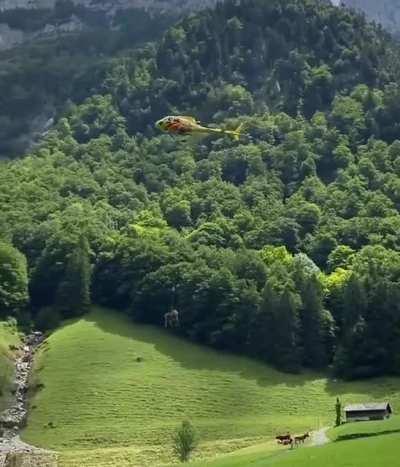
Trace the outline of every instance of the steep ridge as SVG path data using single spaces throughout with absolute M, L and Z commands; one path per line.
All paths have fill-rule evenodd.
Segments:
M 396 0 L 342 0 L 342 3 L 347 6 L 364 12 L 368 18 L 382 24 L 385 28 L 396 36 L 400 38 L 400 3 Z
M 198 10 L 214 4 L 216 0 L 188 1 L 178 1 L 140 0 L 96 1 L 78 0 L 74 2 L 68 0 L 30 1 L 21 0 L 17 2 L 2 0 L 0 4 L 0 66 L 2 70 L 0 83 L 0 121 L 2 125 L 0 147 L 0 157 L 24 153 L 43 137 L 68 99 L 76 101 L 75 93 L 87 97 L 87 74 L 100 73 L 110 57 L 144 42 L 157 40 L 167 28 L 179 18 L 193 10 Z M 24 82 L 28 75 L 35 75 L 27 81 L 35 83 L 36 90 L 30 85 L 28 90 Z
M 136 16 L 137 21 L 133 20 L 130 27 L 139 27 L 144 12 L 149 16 L 156 16 L 165 15 L 171 18 L 177 18 L 190 11 L 194 11 L 213 5 L 217 0 L 188 0 L 184 1 L 176 0 L 117 0 L 103 0 L 99 1 L 89 0 L 38 0 L 34 1 L 26 0 L 0 0 L 0 49 L 7 49 L 19 44 L 36 39 L 45 37 L 50 38 L 62 34 L 78 33 L 98 29 L 111 31 L 122 26 L 122 22 L 118 21 L 123 16 Z
M 82 6 L 95 11 L 99 11 L 104 10 L 111 14 L 114 10 L 133 8 L 142 8 L 150 10 L 166 10 L 170 9 L 193 10 L 214 4 L 218 0 L 128 0 L 74 0 L 70 1 L 50 0 L 0 0 L 0 11 L 19 9 L 33 10 L 34 9 L 50 9 L 54 8 L 58 5 L 71 3 L 75 5 Z

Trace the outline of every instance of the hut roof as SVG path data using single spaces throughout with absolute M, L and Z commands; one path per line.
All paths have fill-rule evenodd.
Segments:
M 389 403 L 388 402 L 384 402 L 382 403 L 371 403 L 355 404 L 349 405 L 344 408 L 345 412 L 353 412 L 374 411 L 387 411 L 392 414 L 392 409 Z

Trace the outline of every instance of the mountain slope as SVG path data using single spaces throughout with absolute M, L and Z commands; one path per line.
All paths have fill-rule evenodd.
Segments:
M 254 110 L 254 100 L 258 103 L 257 110 L 280 109 L 295 114 L 300 111 L 308 115 L 329 105 L 336 91 L 348 92 L 354 85 L 361 83 L 380 86 L 394 78 L 393 69 L 397 63 L 393 58 L 390 41 L 360 17 L 331 6 L 322 0 L 285 2 L 262 1 L 228 2 L 216 9 L 187 20 L 171 30 L 151 54 L 151 47 L 135 55 L 128 51 L 144 40 L 155 40 L 175 18 L 164 15 L 149 16 L 146 12 L 116 16 L 117 27 L 111 31 L 103 26 L 90 31 L 33 42 L 15 51 L 3 52 L 0 56 L 2 71 L 0 78 L 0 156 L 19 155 L 46 131 L 71 102 L 80 102 L 91 94 L 107 92 L 115 96 L 132 132 L 143 131 L 161 115 L 177 109 L 190 112 L 196 107 L 200 117 L 209 118 L 227 108 L 236 90 L 224 90 L 223 85 L 227 83 L 244 88 L 254 94 L 251 99 L 244 94 L 240 110 L 243 114 Z M 29 23 L 38 19 L 19 9 L 22 20 Z M 149 74 L 149 81 L 133 82 L 141 73 Z M 57 14 L 60 18 L 69 17 L 69 12 L 63 10 Z M 123 56 L 116 63 L 109 58 Z
M 398 172 L 400 87 L 395 80 L 397 52 L 389 38 L 361 17 L 319 1 L 248 0 L 238 5 L 234 1 L 187 19 L 169 30 L 161 42 L 127 53 L 81 78 L 80 92 L 97 93 L 79 105 L 72 105 L 33 155 L 1 167 L 0 223 L 5 236 L 29 257 L 30 295 L 34 318 L 45 327 L 56 326 L 61 318 L 85 312 L 91 289 L 94 302 L 125 310 L 137 320 L 158 325 L 170 307 L 178 306 L 182 319 L 181 334 L 195 341 L 261 358 L 291 372 L 303 367 L 325 368 L 334 363 L 335 372 L 349 378 L 399 373 L 399 325 L 400 229 Z M 235 127 L 241 121 L 247 130 L 239 142 L 208 137 L 198 146 L 167 135 L 155 134 L 154 121 L 166 113 L 192 112 L 224 127 Z
M 106 0 L 97 1 L 89 0 L 38 0 L 34 1 L 24 0 L 13 1 L 0 0 L 0 49 L 7 49 L 19 44 L 43 37 L 54 38 L 61 34 L 81 33 L 82 31 L 101 30 L 105 33 L 126 26 L 126 20 L 122 17 L 131 17 L 130 28 L 143 28 L 142 22 L 144 17 L 149 21 L 151 16 L 167 16 L 171 20 L 191 11 L 201 9 L 214 4 L 216 0 L 203 0 L 199 1 L 187 0 L 183 1 L 177 0 L 170 0 L 166 2 L 162 0 L 120 0 L 116 1 Z
M 165 30 L 179 18 L 193 10 L 201 9 L 214 4 L 214 0 L 192 1 L 137 1 L 133 0 L 107 1 L 27 1 L 12 2 L 1 0 L 0 5 L 0 66 L 2 70 L 0 77 L 0 157 L 20 155 L 41 138 L 52 125 L 56 116 L 65 109 L 67 101 L 78 101 L 90 94 L 87 76 L 99 74 L 110 57 L 146 41 L 153 41 L 159 38 Z
M 399 373 L 399 324 L 400 228 L 398 175 L 400 87 L 394 80 L 396 52 L 390 39 L 359 16 L 315 0 L 274 1 L 249 0 L 238 5 L 234 1 L 187 19 L 169 30 L 162 41 L 122 56 L 80 78 L 79 92 L 97 93 L 79 105 L 72 105 L 34 154 L 14 163 L 4 164 L 0 173 L 1 198 L 0 221 L 5 236 L 27 255 L 30 268 L 30 296 L 34 317 L 45 326 L 57 325 L 60 318 L 82 313 L 87 306 L 90 286 L 94 302 L 126 310 L 137 320 L 158 324 L 171 306 L 178 306 L 182 317 L 181 333 L 194 341 L 255 356 L 292 372 L 304 367 L 324 368 L 334 363 L 335 371 L 349 378 Z M 166 113 L 191 112 L 226 127 L 245 123 L 246 132 L 239 142 L 210 138 L 198 145 L 155 133 L 153 122 Z
M 130 455 L 130 461 L 142 465 L 154 465 L 161 460 L 165 462 L 171 459 L 170 438 L 173 431 L 183 418 L 190 417 L 197 429 L 206 455 L 227 451 L 262 440 L 269 440 L 279 431 L 293 430 L 299 432 L 316 428 L 318 421 L 326 425 L 334 416 L 334 403 L 336 395 L 340 394 L 344 402 L 372 399 L 389 399 L 396 406 L 400 401 L 397 379 L 391 378 L 376 380 L 366 383 L 344 383 L 328 380 L 324 376 L 307 373 L 295 376 L 287 376 L 259 363 L 213 351 L 188 343 L 156 328 L 132 324 L 124 316 L 108 310 L 97 310 L 81 319 L 66 324 L 48 339 L 38 358 L 33 385 L 34 389 L 28 425 L 22 437 L 32 443 L 65 451 L 61 457 L 71 461 L 84 455 L 87 460 L 85 466 L 98 465 L 94 459 L 101 459 L 101 448 L 114 448 L 115 452 L 104 450 L 103 462 L 118 454 L 117 447 L 131 446 L 124 454 Z M 119 466 L 131 465 L 121 458 Z M 86 452 L 70 452 L 80 448 Z
M 365 13 L 369 19 L 381 24 L 389 31 L 399 38 L 400 34 L 400 3 L 396 0 L 343 0 L 342 3 L 349 7 L 365 12 Z

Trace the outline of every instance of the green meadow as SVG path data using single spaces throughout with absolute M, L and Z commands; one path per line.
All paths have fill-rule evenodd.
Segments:
M 361 437 L 353 440 L 333 442 L 323 446 L 315 447 L 306 446 L 291 450 L 287 448 L 279 448 L 268 445 L 261 445 L 246 449 L 239 450 L 230 455 L 222 456 L 214 461 L 206 462 L 195 462 L 187 465 L 194 467 L 245 467 L 250 465 L 254 467 L 272 466 L 277 467 L 390 467 L 399 465 L 400 451 L 399 435 L 396 431 L 400 432 L 400 416 L 395 416 L 389 420 L 373 422 L 351 423 L 330 430 L 330 437 L 334 440 L 344 435 L 350 434 Z M 394 433 L 384 435 L 390 431 Z
M 334 408 L 336 397 L 340 396 L 343 403 L 371 400 L 390 400 L 394 407 L 400 406 L 400 379 L 387 378 L 362 382 L 344 383 L 329 379 L 323 375 L 308 373 L 290 375 L 279 372 L 261 363 L 245 358 L 226 354 L 192 344 L 158 328 L 132 323 L 127 317 L 108 310 L 94 309 L 92 313 L 80 319 L 68 322 L 50 336 L 38 355 L 31 391 L 31 409 L 27 427 L 23 433 L 23 438 L 30 443 L 60 451 L 60 466 L 90 467 L 167 464 L 173 461 L 171 435 L 184 418 L 190 418 L 198 432 L 200 443 L 196 458 L 209 458 L 253 445 L 262 445 L 238 452 L 236 456 L 270 456 L 278 447 L 271 441 L 278 432 L 300 433 L 333 424 L 335 414 Z M 274 456 L 283 454 L 280 449 Z
M 391 435 L 378 436 L 370 439 L 361 439 L 343 442 L 333 443 L 320 447 L 306 447 L 272 454 L 267 452 L 255 459 L 251 457 L 241 457 L 238 464 L 230 463 L 215 462 L 204 464 L 198 464 L 209 467 L 245 467 L 249 465 L 253 467 L 266 467 L 270 466 L 277 467 L 392 467 L 398 466 L 400 457 L 400 444 L 398 435 L 393 434 Z
M 13 354 L 10 346 L 19 344 L 19 337 L 16 328 L 8 322 L 0 322 L 0 413 L 4 408 L 9 395 L 10 385 L 14 371 Z
M 400 416 L 394 416 L 389 419 L 382 421 L 374 421 L 344 424 L 337 428 L 330 430 L 329 437 L 333 440 L 345 440 L 351 438 L 358 438 L 386 434 L 399 433 L 400 437 Z

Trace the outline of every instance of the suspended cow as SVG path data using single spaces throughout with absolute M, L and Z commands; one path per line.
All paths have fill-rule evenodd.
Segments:
M 174 328 L 179 327 L 179 313 L 176 309 L 172 309 L 171 311 L 164 314 L 164 324 L 165 328 L 169 328 L 167 327 Z

